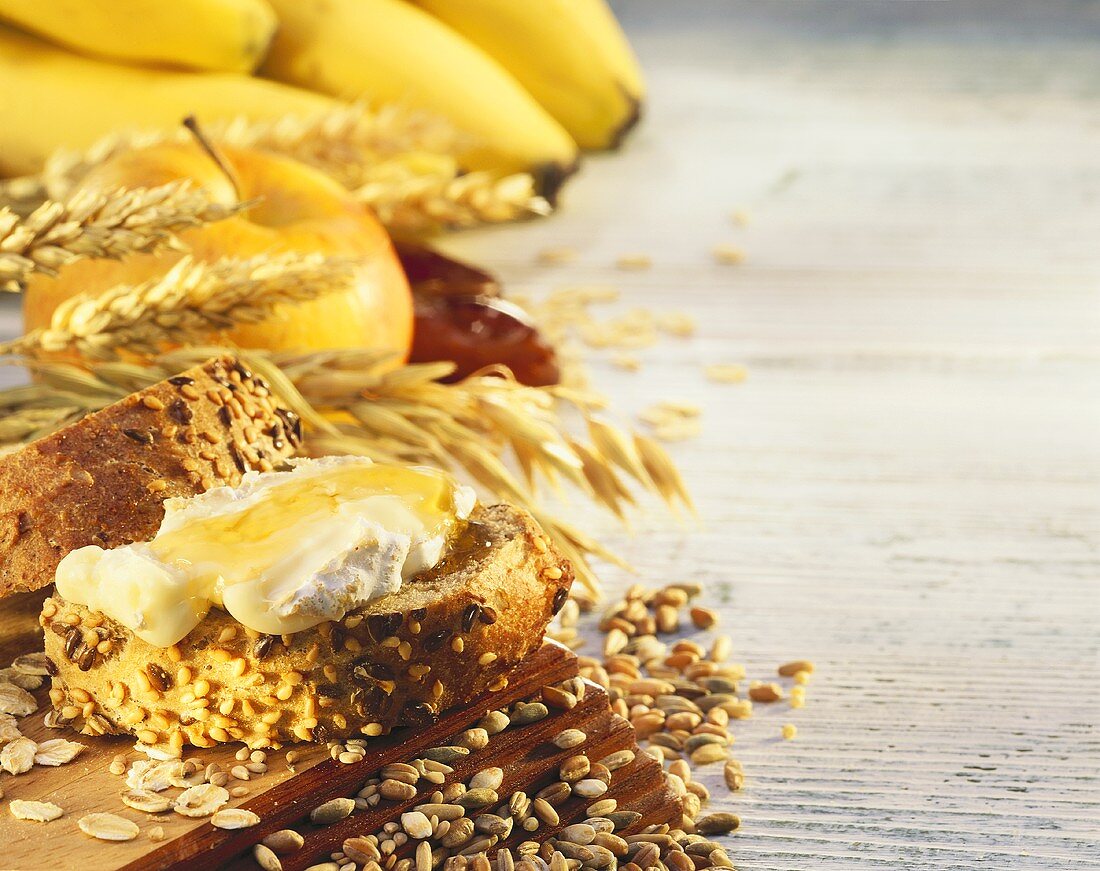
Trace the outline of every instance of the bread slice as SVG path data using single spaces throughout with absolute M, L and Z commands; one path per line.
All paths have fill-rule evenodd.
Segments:
M 192 496 L 220 483 L 238 484 L 243 472 L 252 469 L 268 470 L 294 452 L 301 436 L 298 418 L 272 395 L 265 383 L 232 356 L 221 356 L 142 390 L 20 450 L 0 457 L 0 597 L 52 584 L 57 564 L 71 550 L 93 544 L 108 548 L 154 537 L 163 517 L 163 501 L 171 496 Z
M 56 597 L 46 599 L 41 617 L 53 681 L 52 700 L 63 716 L 87 733 L 132 732 L 143 742 L 177 752 L 187 743 L 204 746 L 239 740 L 259 749 L 288 742 L 382 734 L 395 725 L 425 725 L 446 708 L 465 703 L 486 690 L 504 688 L 511 669 L 540 643 L 549 620 L 564 605 L 573 576 L 571 564 L 557 553 L 534 519 L 525 511 L 503 504 L 476 508 L 469 523 L 439 565 L 345 617 L 290 636 L 259 635 L 216 607 L 184 640 L 169 648 L 155 648 L 110 618 Z

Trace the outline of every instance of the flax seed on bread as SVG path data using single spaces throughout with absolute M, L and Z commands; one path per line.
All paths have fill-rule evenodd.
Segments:
M 86 733 L 131 732 L 144 742 L 177 751 L 186 743 L 204 747 L 227 741 L 243 741 L 252 747 L 380 733 L 398 725 L 420 725 L 432 721 L 441 710 L 468 702 L 488 689 L 502 688 L 512 667 L 540 644 L 547 624 L 564 603 L 574 575 L 568 561 L 557 554 L 536 521 L 525 511 L 506 505 L 476 508 L 469 523 L 439 565 L 410 579 L 396 592 L 377 599 L 342 618 L 287 637 L 267 636 L 248 630 L 217 607 L 182 641 L 170 648 L 155 648 L 106 616 L 55 597 L 46 600 L 42 616 L 55 706 Z
M 300 437 L 298 418 L 275 398 L 264 383 L 234 357 L 224 355 L 142 390 L 20 450 L 0 457 L 0 596 L 52 584 L 57 563 L 71 550 L 92 544 L 107 548 L 154 537 L 163 517 L 163 501 L 171 496 L 192 496 L 220 483 L 236 484 L 247 469 L 269 469 L 294 452 Z

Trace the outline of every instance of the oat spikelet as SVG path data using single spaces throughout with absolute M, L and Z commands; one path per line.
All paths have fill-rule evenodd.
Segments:
M 44 181 L 41 176 L 24 176 L 0 181 L 0 209 L 8 209 L 24 219 L 49 198 Z
M 409 151 L 456 155 L 469 146 L 468 138 L 441 117 L 396 104 L 386 104 L 374 107 L 358 101 L 315 115 L 288 115 L 272 120 L 253 120 L 241 116 L 226 122 L 204 124 L 204 131 L 215 142 L 233 147 L 256 148 L 285 155 L 319 168 L 350 188 L 365 183 L 367 168 L 380 161 Z M 108 135 L 85 151 L 59 150 L 48 159 L 43 174 L 44 186 L 54 198 L 66 196 L 90 169 L 122 151 L 168 141 L 189 143 L 191 136 L 181 128 L 167 130 Z
M 287 116 L 271 121 L 250 121 L 240 118 L 214 129 L 213 135 L 222 143 L 238 147 L 253 147 L 285 155 L 321 169 L 350 189 L 366 182 L 372 165 L 401 154 L 420 152 L 443 155 L 456 155 L 466 147 L 466 138 L 442 117 L 392 104 L 383 105 L 373 109 L 363 103 L 357 103 L 312 116 Z
M 228 206 L 211 202 L 203 192 L 186 182 L 175 182 L 157 187 L 113 191 L 108 193 L 81 193 L 65 203 L 46 202 L 24 219 L 9 209 L 0 210 L 0 289 L 17 292 L 32 271 L 53 275 L 63 265 L 84 258 L 118 258 L 128 254 L 179 246 L 175 233 L 203 224 L 223 219 L 239 211 L 244 205 Z
M 428 154 L 407 154 L 371 168 L 366 180 L 353 191 L 358 198 L 372 209 L 387 227 L 399 233 L 422 233 L 448 229 L 460 229 L 487 223 L 505 222 L 550 213 L 551 205 L 535 193 L 535 183 L 531 174 L 519 173 L 501 177 L 489 172 L 463 172 L 453 157 Z
M 623 561 L 578 527 L 541 510 L 534 487 L 536 481 L 570 480 L 599 505 L 626 521 L 638 488 L 654 492 L 672 507 L 679 502 L 691 508 L 690 497 L 668 454 L 652 439 L 622 432 L 604 418 L 594 416 L 599 403 L 583 392 L 559 388 L 531 388 L 519 383 L 506 371 L 475 375 L 450 385 L 435 380 L 454 371 L 451 363 L 433 363 L 396 366 L 386 355 L 358 350 L 337 350 L 298 354 L 236 350 L 307 423 L 307 449 L 314 455 L 353 453 L 392 463 L 423 463 L 453 470 L 475 480 L 487 494 L 530 509 L 578 571 L 578 596 L 595 602 L 600 588 L 588 561 L 594 556 L 623 566 Z M 0 391 L 0 410 L 20 417 L 9 433 L 0 428 L 0 440 L 15 439 L 41 421 L 37 434 L 51 427 L 55 415 L 58 425 L 225 350 L 214 347 L 186 347 L 149 358 L 147 367 L 119 361 L 89 361 L 86 367 L 35 358 L 27 360 L 37 379 L 34 385 Z M 592 442 L 582 442 L 571 435 L 562 415 L 569 409 L 587 419 Z
M 116 286 L 97 296 L 80 294 L 62 303 L 54 312 L 50 326 L 0 346 L 0 354 L 31 356 L 72 350 L 89 359 L 113 359 L 122 350 L 132 354 L 154 355 L 166 345 L 198 342 L 238 324 L 255 323 L 279 313 L 281 305 L 305 301 L 348 286 L 354 273 L 349 259 L 289 254 L 242 260 L 225 259 L 209 265 L 184 257 L 166 275 L 141 284 Z

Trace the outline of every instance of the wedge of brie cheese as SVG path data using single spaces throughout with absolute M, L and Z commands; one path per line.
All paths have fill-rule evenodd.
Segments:
M 246 627 L 262 633 L 288 634 L 337 618 L 375 598 L 396 591 L 404 580 L 436 564 L 476 502 L 473 491 L 438 470 L 382 465 L 357 456 L 294 461 L 290 472 L 247 473 L 238 487 L 218 487 L 192 498 L 167 500 L 165 517 L 154 540 L 107 550 L 91 545 L 70 553 L 59 564 L 54 583 L 60 596 L 107 614 L 153 645 L 166 647 L 185 637 L 213 607 L 223 608 Z

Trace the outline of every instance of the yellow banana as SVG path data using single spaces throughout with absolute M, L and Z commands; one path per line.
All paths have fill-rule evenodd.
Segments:
M 638 119 L 644 88 L 640 68 L 629 44 L 605 0 L 413 0 L 419 5 L 456 30 L 504 66 L 569 132 L 582 148 L 594 149 L 614 147 Z
M 108 133 L 171 128 L 186 115 L 194 112 L 202 122 L 243 116 L 262 120 L 289 114 L 308 115 L 336 109 L 337 101 L 288 86 L 231 73 L 192 73 L 157 70 L 113 64 L 76 55 L 0 25 L 0 175 L 30 174 L 40 170 L 44 161 L 57 147 L 85 148 Z
M 260 72 L 272 78 L 350 100 L 364 98 L 376 102 L 400 102 L 444 116 L 471 137 L 471 148 L 462 156 L 466 168 L 533 172 L 540 181 L 540 192 L 550 197 L 576 164 L 577 146 L 569 135 L 505 69 L 475 46 L 430 15 L 401 0 L 273 0 L 281 24 Z
M 0 18 L 49 40 L 84 53 L 134 63 L 162 64 L 192 69 L 249 73 L 258 64 L 269 44 L 278 22 L 267 0 L 0 0 Z

